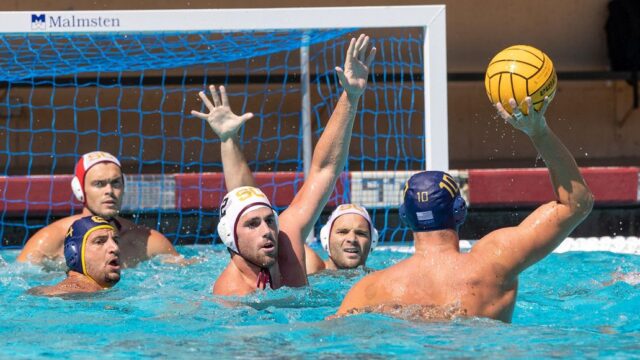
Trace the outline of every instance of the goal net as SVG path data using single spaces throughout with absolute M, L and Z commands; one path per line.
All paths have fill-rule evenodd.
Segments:
M 383 241 L 403 241 L 407 236 L 395 217 L 403 183 L 412 172 L 426 168 L 447 169 L 446 77 L 443 5 L 394 7 L 81 12 L 0 12 L 0 234 L 3 247 L 19 247 L 42 226 L 83 209 L 73 197 L 69 186 L 75 164 L 83 153 L 102 149 L 119 157 L 127 180 L 122 215 L 161 231 L 177 244 L 209 243 L 216 240 L 217 207 L 225 193 L 218 139 L 206 123 L 190 115 L 190 110 L 204 110 L 196 94 L 210 84 L 226 86 L 234 113 L 254 112 L 255 116 L 241 130 L 242 149 L 260 186 L 282 211 L 303 183 L 312 150 L 342 92 L 333 67 L 341 66 L 350 38 L 365 32 L 379 50 L 356 119 L 347 166 L 326 210 L 346 201 L 369 207 Z

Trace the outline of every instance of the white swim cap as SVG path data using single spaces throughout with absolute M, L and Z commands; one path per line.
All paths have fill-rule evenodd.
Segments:
M 266 195 L 259 188 L 248 186 L 244 186 L 235 189 L 226 194 L 220 207 L 220 220 L 217 227 L 218 233 L 223 243 L 231 250 L 239 254 L 237 243 L 236 227 L 240 218 L 244 213 L 264 207 L 267 207 L 273 210 L 277 227 L 277 213 L 271 205 Z
M 365 218 L 369 224 L 371 237 L 371 245 L 370 250 L 373 250 L 376 246 L 378 242 L 378 232 L 374 227 L 368 212 L 364 207 L 353 204 L 342 204 L 334 210 L 326 224 L 321 228 L 320 235 L 321 244 L 331 257 L 329 246 L 329 239 L 332 226 L 336 219 L 341 216 L 347 214 L 356 214 Z

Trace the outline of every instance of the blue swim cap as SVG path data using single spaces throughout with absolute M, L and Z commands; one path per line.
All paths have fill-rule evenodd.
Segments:
M 459 226 L 464 222 L 467 211 L 465 200 L 461 197 L 459 188 L 453 177 L 445 172 L 437 171 L 423 171 L 412 176 L 406 183 L 403 195 L 403 203 L 400 207 L 399 212 L 402 221 L 414 231 L 426 231 L 448 229 L 458 230 Z
M 116 231 L 115 227 L 105 219 L 99 216 L 88 216 L 76 220 L 69 228 L 65 237 L 64 246 L 64 253 L 67 266 L 69 269 L 88 276 L 86 273 L 86 266 L 84 257 L 85 243 L 91 233 L 96 230 L 103 229 L 110 229 Z

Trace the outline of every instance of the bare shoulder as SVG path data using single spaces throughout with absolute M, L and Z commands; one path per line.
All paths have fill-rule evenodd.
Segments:
M 368 291 L 373 288 L 382 288 L 385 286 L 384 282 L 384 278 L 386 274 L 386 270 L 381 270 L 376 272 L 370 273 L 365 276 L 355 284 L 352 290 L 363 291 Z
M 27 291 L 28 294 L 38 296 L 51 296 L 53 297 L 61 295 L 67 294 L 67 291 L 59 284 L 51 286 L 40 286 L 32 288 Z
M 68 298 L 78 298 L 84 295 L 98 291 L 103 289 L 94 282 L 92 282 L 73 276 L 69 276 L 57 284 L 52 286 L 40 286 L 28 290 L 29 294 L 41 296 L 58 296 Z
M 166 239 L 166 237 L 159 232 L 146 226 L 142 224 L 137 224 L 127 219 L 119 217 L 117 219 L 120 225 L 120 229 L 121 233 L 134 233 L 139 236 L 144 236 L 148 238 L 152 238 L 156 239 L 158 238 L 162 238 Z
M 27 292 L 32 295 L 43 296 L 55 296 L 64 293 L 65 288 L 69 288 L 69 284 L 73 285 L 73 283 L 68 277 L 63 280 L 55 285 L 47 286 L 39 286 L 29 289 Z
M 136 242 L 146 243 L 147 256 L 152 257 L 156 255 L 162 255 L 162 254 L 179 256 L 171 241 L 161 233 L 144 225 L 137 224 L 127 219 L 118 217 L 118 220 L 121 226 L 121 236 L 125 237 L 130 241 L 132 240 Z
M 148 232 L 150 229 L 144 225 L 137 224 L 134 222 L 125 218 L 118 216 L 117 219 L 116 219 L 120 227 L 120 231 L 122 232 L 137 231 L 141 231 Z
M 385 297 L 386 291 L 385 279 L 387 270 L 382 270 L 368 274 L 354 285 L 349 291 L 345 297 L 337 313 L 338 315 L 347 313 L 352 310 L 376 304 Z
M 64 237 L 69 228 L 69 227 L 77 220 L 84 216 L 81 214 L 77 214 L 60 219 L 46 226 L 39 230 L 36 234 L 37 235 L 42 232 L 43 233 L 59 235 L 64 239 Z
M 50 290 L 51 286 L 36 286 L 38 287 L 31 288 L 27 290 L 27 293 L 31 295 L 40 296 L 44 296 L 48 295 Z
M 159 255 L 163 254 L 168 255 L 179 256 L 178 252 L 175 249 L 172 242 L 165 236 L 161 233 L 155 230 L 151 229 L 150 230 L 149 240 L 147 245 L 148 255 L 151 256 Z
M 475 243 L 470 250 L 469 253 L 473 258 L 480 258 L 487 253 L 494 252 L 496 251 L 496 246 L 506 242 L 511 238 L 518 236 L 518 229 L 516 225 L 512 227 L 507 227 L 498 229 L 491 232 L 487 234 L 481 238 L 477 241 Z
M 213 286 L 213 294 L 221 296 L 243 296 L 255 291 L 255 287 L 250 287 L 247 283 L 243 281 L 242 277 L 233 270 L 231 266 L 227 266 L 221 275 L 216 280 Z
M 64 245 L 64 238 L 66 233 L 73 222 L 83 216 L 79 214 L 60 219 L 38 230 L 25 244 L 21 252 L 17 258 L 17 261 L 22 262 L 31 261 L 29 262 L 40 263 L 46 258 L 52 259 L 60 256 Z

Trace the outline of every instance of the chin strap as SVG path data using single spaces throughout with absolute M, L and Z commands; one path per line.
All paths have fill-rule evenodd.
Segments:
M 256 287 L 260 289 L 266 289 L 268 283 L 271 288 L 272 288 L 271 276 L 269 271 L 268 268 L 261 268 L 260 272 L 258 275 L 257 284 L 256 282 Z
M 229 248 L 227 249 L 231 255 L 235 255 L 239 256 L 249 263 L 256 266 L 260 267 L 260 273 L 259 271 L 257 281 L 256 288 L 261 289 L 266 289 L 269 283 L 269 287 L 273 289 L 272 279 L 268 268 L 260 266 L 254 263 L 243 257 L 240 253 Z

